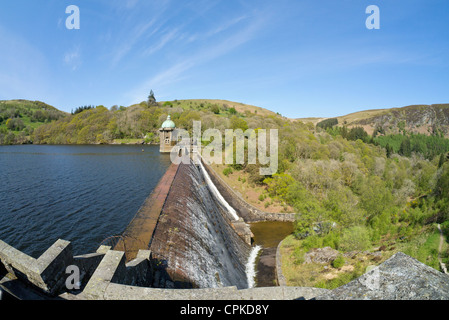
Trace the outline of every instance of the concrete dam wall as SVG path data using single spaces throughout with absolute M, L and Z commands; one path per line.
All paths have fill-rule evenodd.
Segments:
M 206 180 L 204 174 L 204 167 L 191 164 L 180 164 L 161 213 L 151 241 L 150 249 L 156 262 L 156 268 L 153 286 L 161 288 L 180 288 L 184 287 L 207 288 L 234 286 L 240 289 L 248 288 L 247 265 L 251 250 L 249 232 L 249 228 L 245 231 L 245 222 L 235 220 L 235 217 L 223 203 L 217 199 L 218 195 L 211 191 L 211 187 Z

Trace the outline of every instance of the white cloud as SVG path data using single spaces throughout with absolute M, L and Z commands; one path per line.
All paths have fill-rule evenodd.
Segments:
M 164 48 L 166 44 L 175 39 L 178 35 L 178 29 L 175 29 L 165 33 L 159 40 L 158 43 L 150 47 L 146 50 L 145 49 L 144 55 L 150 55 Z
M 80 48 L 81 47 L 77 46 L 75 48 L 70 51 L 65 53 L 63 59 L 65 64 L 70 67 L 72 71 L 76 71 L 82 64 L 81 54 L 80 52 Z
M 185 56 L 181 54 L 180 62 L 175 63 L 170 67 L 165 70 L 158 73 L 144 81 L 143 84 L 129 91 L 126 95 L 132 100 L 131 103 L 135 103 L 141 101 L 149 89 L 154 88 L 160 89 L 171 85 L 191 76 L 190 70 L 195 67 L 206 63 L 225 55 L 253 39 L 264 24 L 265 17 L 260 16 L 250 21 L 245 29 L 240 29 L 217 44 L 213 43 L 205 47 L 200 47 L 197 52 L 189 56 Z M 234 24 L 243 19 L 243 17 L 234 21 Z M 227 27 L 224 25 L 222 31 Z M 219 33 L 219 29 L 214 29 Z M 227 24 L 228 28 L 231 24 Z
M 150 34 L 147 34 L 147 32 L 150 28 L 154 26 L 156 19 L 153 19 L 147 23 L 136 26 L 129 34 L 133 34 L 131 36 L 128 35 L 126 39 L 119 44 L 117 49 L 113 52 L 112 63 L 113 66 L 117 65 L 121 60 L 123 58 L 128 54 L 139 41 L 143 35 L 150 36 L 158 30 L 158 27 L 154 28 Z

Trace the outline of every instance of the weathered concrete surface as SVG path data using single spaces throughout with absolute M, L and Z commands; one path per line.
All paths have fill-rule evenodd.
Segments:
M 116 250 L 126 252 L 126 260 L 130 261 L 135 258 L 139 250 L 143 250 L 148 249 L 155 229 L 161 212 L 178 169 L 178 165 L 172 164 L 161 179 L 156 187 L 144 203 L 123 233 L 123 240 L 120 240 L 114 248 Z
M 282 271 L 282 262 L 281 264 L 282 259 L 281 248 L 283 241 L 281 241 L 278 245 L 276 251 L 276 271 L 277 281 L 279 286 L 287 286 L 287 283 Z
M 449 299 L 449 277 L 443 273 L 436 270 L 403 253 L 399 252 L 383 263 L 357 279 L 349 283 L 317 297 L 316 300 L 445 300 Z
M 128 286 L 123 286 L 115 284 L 110 284 L 104 296 L 105 300 L 185 300 L 189 301 L 194 300 L 267 300 L 309 300 L 329 291 L 325 289 L 301 287 L 278 287 L 256 288 L 240 290 L 234 287 L 195 289 L 188 289 L 180 290 L 166 289 L 144 288 Z
M 73 257 L 71 243 L 64 240 L 58 240 L 37 259 L 31 257 L 0 240 L 0 259 L 7 271 L 16 277 L 24 281 L 31 283 L 51 295 L 57 294 L 65 285 L 64 273 L 65 274 L 66 267 L 73 264 Z
M 86 298 L 96 300 L 103 299 L 104 293 L 111 282 L 123 280 L 125 273 L 126 269 L 125 264 L 125 256 L 123 251 L 117 251 L 109 250 L 105 255 L 84 289 L 83 294 Z
M 214 199 L 200 171 L 193 163 L 180 165 L 164 206 L 150 246 L 153 256 L 157 261 L 153 286 L 160 288 L 187 288 L 191 287 L 200 288 L 227 286 L 236 286 L 241 289 L 247 287 L 245 267 L 249 254 L 250 246 L 241 238 L 233 227 L 228 214 Z

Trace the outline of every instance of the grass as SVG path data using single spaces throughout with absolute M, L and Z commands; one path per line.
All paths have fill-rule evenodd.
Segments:
M 300 251 L 301 241 L 291 235 L 284 239 L 280 248 L 281 252 L 281 257 L 282 271 L 288 286 L 303 286 L 333 289 L 349 282 L 363 275 L 368 267 L 378 265 L 390 258 L 391 256 L 400 251 L 439 271 L 438 250 L 440 239 L 440 234 L 435 224 L 425 227 L 421 233 L 417 234 L 406 242 L 399 242 L 398 239 L 384 239 L 381 244 L 387 248 L 386 251 L 382 251 L 382 257 L 378 258 L 362 253 L 351 259 L 346 257 L 344 266 L 339 268 L 334 268 L 331 261 L 329 264 L 319 264 L 315 263 L 305 264 L 303 256 L 305 252 Z M 446 239 L 443 245 L 441 255 L 444 263 L 449 263 L 449 245 Z
M 440 240 L 440 236 L 439 232 L 436 227 L 436 225 L 432 225 L 424 232 L 420 234 L 413 238 L 410 242 L 404 243 L 398 246 L 398 250 L 406 254 L 435 269 L 440 270 L 438 258 L 438 249 Z M 445 251 L 443 246 L 443 252 L 446 252 L 447 256 L 447 242 Z
M 281 250 L 281 257 L 282 271 L 288 286 L 319 287 L 317 288 L 333 289 L 345 284 L 355 279 L 364 274 L 367 267 L 377 264 L 381 262 L 374 262 L 373 259 L 365 255 L 360 255 L 353 259 L 345 258 L 345 264 L 337 269 L 332 266 L 332 262 L 325 264 L 310 263 L 310 264 L 303 263 L 299 256 L 303 254 L 298 252 L 296 248 L 300 247 L 300 240 L 297 240 L 292 234 L 282 241 Z
M 204 109 L 205 108 L 210 105 L 218 105 L 221 110 L 219 115 L 224 115 L 228 116 L 230 113 L 223 110 L 225 105 L 228 109 L 235 108 L 237 112 L 244 115 L 246 111 L 247 112 L 263 116 L 276 115 L 276 113 L 266 109 L 259 107 L 242 103 L 216 99 L 191 99 L 189 100 L 175 100 L 170 102 L 174 108 L 179 107 L 185 110 L 200 110 L 202 105 Z M 163 100 L 161 103 L 162 104 L 166 103 Z
M 130 138 L 126 139 L 116 139 L 112 142 L 115 144 L 141 144 L 143 140 L 144 139 L 135 139 Z

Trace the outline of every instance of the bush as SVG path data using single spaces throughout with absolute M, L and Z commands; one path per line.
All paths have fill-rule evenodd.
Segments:
M 340 255 L 340 256 L 337 257 L 332 263 L 333 268 L 337 268 L 337 269 L 342 267 L 345 263 L 345 261 L 344 257 Z
M 294 262 L 294 264 L 299 265 L 303 263 L 304 263 L 305 259 L 304 258 L 305 253 L 304 252 L 300 247 L 296 247 L 293 252 Z
M 288 174 L 287 174 L 281 173 L 283 174 L 274 174 L 272 177 L 264 179 L 263 183 L 267 185 L 267 187 L 268 193 L 273 197 L 277 197 L 282 200 L 286 200 L 290 185 L 291 185 L 295 182 L 293 178 Z
M 371 245 L 370 239 L 368 231 L 365 227 L 357 226 L 351 228 L 344 232 L 340 240 L 340 249 L 346 252 L 353 251 L 363 251 L 368 249 Z
M 212 104 L 211 110 L 214 114 L 218 114 L 220 113 L 220 109 L 219 106 L 214 104 L 213 106 Z
M 230 176 L 228 175 L 233 173 L 233 171 L 231 167 L 230 167 L 228 167 L 223 170 L 223 174 L 226 176 Z

